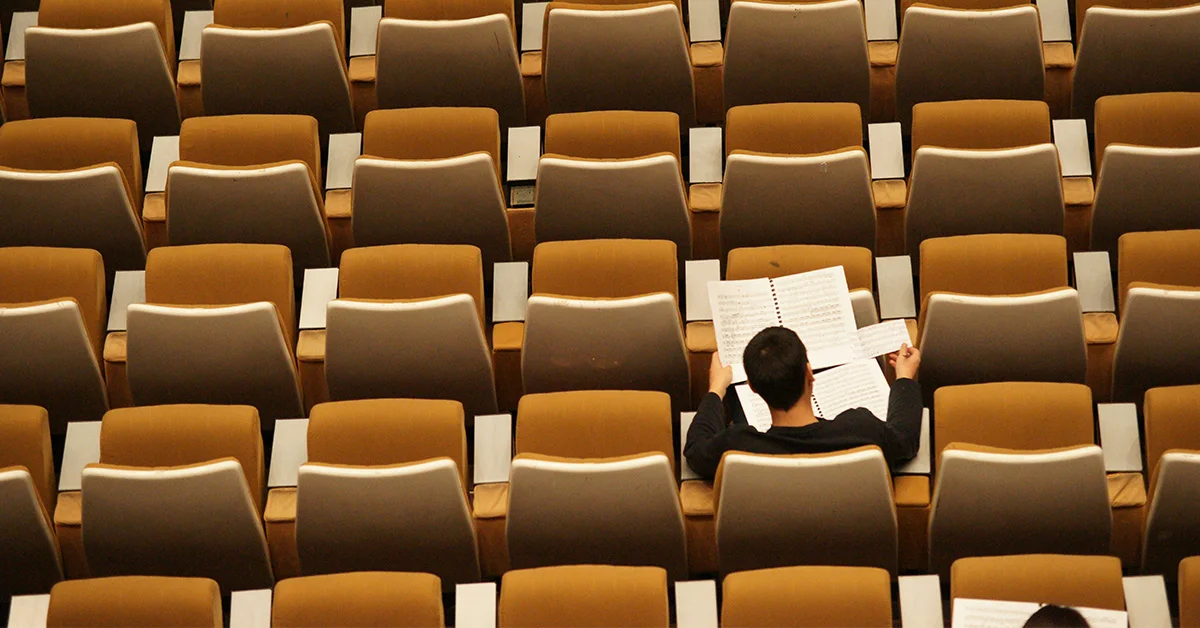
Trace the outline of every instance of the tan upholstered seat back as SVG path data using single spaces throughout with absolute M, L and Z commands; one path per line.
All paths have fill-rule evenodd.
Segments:
M 851 103 L 806 103 L 778 103 L 733 107 L 727 112 L 725 149 L 727 155 L 736 150 L 792 155 L 824 153 L 854 146 L 862 146 L 862 116 L 857 106 Z
M 262 496 L 265 485 L 263 445 L 258 411 L 250 406 L 216 405 L 165 405 L 114 409 L 105 415 L 101 428 L 101 460 L 102 464 L 132 467 L 168 467 L 197 464 L 228 457 L 234 458 L 240 463 L 256 507 L 262 510 Z
M 667 394 L 655 391 L 606 391 L 576 391 L 526 395 L 522 397 L 518 410 L 515 454 L 527 453 L 572 458 L 608 458 L 654 452 L 660 452 L 667 456 L 673 469 L 675 460 L 672 442 L 671 400 Z
M 1200 384 L 1200 337 L 1191 332 L 1193 324 L 1200 315 L 1200 286 L 1170 286 L 1135 282 L 1128 285 L 1121 315 L 1121 323 L 1113 358 L 1112 401 L 1141 403 L 1145 391 L 1153 387 Z
M 1118 255 L 1118 241 L 1122 235 L 1134 232 L 1200 229 L 1200 216 L 1192 210 L 1200 203 L 1200 187 L 1194 185 L 1195 174 L 1200 167 L 1200 146 L 1185 148 L 1171 148 L 1110 144 L 1100 170 L 1093 207 L 1090 244 L 1091 250 L 1108 251 L 1110 259 Z
M 923 3 L 925 4 L 945 8 L 964 10 L 989 10 L 1023 6 L 1031 4 L 1028 0 L 937 0 Z M 904 12 L 920 0 L 901 0 L 901 11 Z
M 934 393 L 934 440 L 939 452 L 951 443 L 966 443 L 985 446 L 1021 450 L 1044 449 L 1093 444 L 1095 439 L 1092 417 L 1092 391 L 1084 384 L 1028 382 L 997 382 L 993 383 L 941 387 Z
M 979 295 L 1006 295 L 1036 292 L 1068 286 L 1066 241 L 1062 236 L 1037 234 L 979 234 L 973 235 L 925 239 L 921 244 L 920 275 L 921 303 L 933 292 L 948 292 Z
M 57 582 L 63 579 L 63 570 L 52 521 L 39 495 L 35 481 L 26 466 L 9 466 L 0 460 L 0 596 L 6 599 L 10 596 L 44 594 Z
M 286 28 L 302 26 L 315 22 L 328 22 L 332 25 L 337 45 L 344 56 L 346 48 L 344 41 L 345 25 L 344 4 L 336 0 L 214 0 L 213 5 L 215 24 L 238 28 Z
M 108 312 L 104 264 L 99 253 L 93 250 L 35 247 L 0 248 L 0 304 L 21 304 L 70 298 L 76 302 L 95 357 L 99 359 L 105 332 Z
M 662 153 L 670 153 L 680 160 L 679 115 L 664 111 L 587 111 L 551 115 L 546 119 L 545 153 L 562 155 L 567 157 L 593 159 L 628 159 Z
M 834 626 L 887 628 L 893 625 L 889 574 L 885 569 L 867 567 L 818 566 L 795 566 L 737 572 L 726 576 L 722 584 L 723 602 L 721 625 L 733 628 L 829 628 Z
M 1179 620 L 1181 626 L 1187 626 L 1200 625 L 1200 556 L 1193 556 L 1185 559 L 1179 564 L 1178 577 Z
M 174 25 L 170 0 L 104 0 L 82 3 L 71 0 L 43 0 L 37 8 L 38 14 L 37 25 L 44 27 L 70 29 L 94 29 L 115 27 L 144 22 L 151 22 L 158 31 L 169 68 L 177 57 L 174 36 Z
M 466 440 L 463 406 L 457 401 L 420 399 L 373 399 L 322 403 L 313 407 L 308 428 L 308 462 L 325 464 L 371 466 L 404 464 L 440 457 L 452 458 L 459 468 L 463 486 L 468 488 Z
M 1144 415 L 1146 466 L 1154 474 L 1163 455 L 1171 449 L 1200 450 L 1200 385 L 1151 388 L 1145 393 L 1143 409 Z M 1154 485 L 1152 478 L 1150 484 L 1152 490 Z
M 501 173 L 499 117 L 494 110 L 480 107 L 419 107 L 403 109 L 382 109 L 369 112 L 366 117 L 363 136 L 363 155 L 392 159 L 421 160 L 443 159 L 478 152 L 487 152 L 494 162 L 498 181 Z
M 559 626 L 563 628 L 579 628 L 595 625 L 600 618 L 612 625 L 635 627 L 665 627 L 669 625 L 669 608 L 666 573 L 662 568 L 588 565 L 575 565 L 509 571 L 503 576 L 499 606 L 499 627 L 504 628 L 543 626 Z
M 160 628 L 166 626 L 209 626 L 217 628 L 223 625 L 221 592 L 216 582 L 207 578 L 191 578 L 156 576 L 120 576 L 66 581 L 55 586 L 51 593 L 46 623 L 48 627 L 61 628 L 84 626 L 124 626 L 130 628 Z
M 1131 284 L 1141 282 L 1175 286 L 1189 286 L 1200 287 L 1200 230 L 1181 230 L 1154 232 L 1133 232 L 1122 235 L 1118 241 L 1118 307 L 1122 307 Z
M 413 20 L 462 20 L 496 14 L 503 14 L 514 24 L 513 29 L 515 35 L 515 21 L 514 4 L 512 0 L 470 0 L 451 2 L 440 0 L 385 0 L 383 14 L 384 18 L 397 18 Z
M 182 123 L 179 140 L 179 160 L 221 166 L 250 166 L 297 160 L 305 162 L 312 174 L 316 185 L 322 184 L 321 151 L 317 119 L 304 115 L 287 115 L 243 114 L 190 118 Z
M 344 299 L 395 300 L 426 299 L 456 294 L 466 294 L 475 301 L 481 324 L 485 324 L 483 275 L 480 249 L 467 245 L 442 245 L 406 244 L 355 248 L 347 250 L 342 256 L 339 277 L 339 297 Z
M 1083 556 L 1059 554 L 1030 554 L 1026 555 L 963 558 L 955 562 L 950 572 L 951 597 L 1025 602 L 1117 610 L 1126 610 L 1120 560 L 1112 556 Z
M 38 496 L 47 511 L 52 510 L 56 502 L 57 486 L 55 479 L 55 463 L 51 450 L 48 414 L 44 408 L 26 405 L 0 405 L 0 467 L 24 467 L 30 474 Z
M 922 146 L 963 149 L 998 149 L 1051 143 L 1051 123 L 1048 105 L 1040 100 L 961 100 L 955 101 L 917 103 L 913 108 L 912 137 L 912 149 L 913 155 Z
M 871 290 L 873 286 L 873 258 L 870 250 L 863 247 L 807 245 L 781 245 L 733 249 L 729 254 L 726 275 L 726 280 L 739 280 L 759 278 L 775 278 L 837 266 L 842 266 L 845 272 L 849 290 Z
M 1132 94 L 1105 96 L 1097 100 L 1095 106 L 1095 162 L 1098 170 L 1103 161 L 1105 150 L 1110 144 L 1124 144 L 1173 148 L 1184 148 L 1200 146 L 1200 93 L 1182 92 Z M 1104 6 L 1115 6 L 1118 2 L 1105 2 Z M 1081 2 L 1076 6 L 1084 6 L 1086 2 Z
M 1081 0 L 1075 4 L 1075 14 L 1076 42 L 1081 38 L 1086 11 L 1094 6 L 1100 6 L 1124 9 L 1142 10 L 1157 9 L 1168 9 L 1188 6 L 1195 3 L 1190 0 Z
M 305 628 L 313 626 L 358 625 L 425 626 L 440 628 L 446 624 L 441 597 L 442 589 L 438 577 L 425 573 L 381 572 L 357 572 L 285 579 L 277 584 L 273 594 L 271 624 L 278 628 Z
M 534 249 L 532 276 L 532 293 L 594 298 L 622 298 L 660 292 L 669 293 L 678 300 L 678 269 L 674 242 L 662 240 L 585 240 L 566 242 L 543 242 Z

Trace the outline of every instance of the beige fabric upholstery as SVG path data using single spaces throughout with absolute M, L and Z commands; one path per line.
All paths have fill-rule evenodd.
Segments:
M 1047 449 L 1093 444 L 1095 439 L 1091 390 L 1086 386 L 1079 384 L 1033 382 L 998 382 L 981 384 L 942 387 L 934 394 L 934 442 L 939 452 L 953 442 L 1019 450 Z
M 929 525 L 930 569 L 945 576 L 956 559 L 969 556 L 1054 552 L 1068 554 L 1103 554 L 1109 551 L 1112 522 L 1103 457 L 1100 447 L 1092 445 L 1055 450 L 1012 450 L 952 444 L 943 449 L 931 506 Z
M 55 475 L 55 462 L 52 454 L 48 414 L 43 407 L 24 405 L 0 405 L 0 467 L 24 467 L 30 474 L 37 497 L 50 509 L 56 500 L 57 486 Z
M 1068 287 L 1066 239 L 1058 235 L 1024 234 L 977 234 L 973 235 L 933 238 L 925 240 L 920 244 L 920 301 L 924 302 L 931 293 L 946 292 L 979 295 L 1006 295 L 1028 293 Z
M 959 10 L 917 4 L 903 13 L 896 70 L 896 104 L 899 121 L 908 129 L 912 123 L 912 107 L 923 102 L 983 98 L 1006 98 L 1041 100 L 1044 96 L 1044 73 L 1040 24 L 1037 9 L 1031 5 L 989 10 Z M 946 54 L 945 50 L 954 50 L 956 54 Z
M 664 239 L 674 241 L 681 261 L 691 258 L 691 227 L 683 181 L 680 175 L 680 164 L 675 155 L 659 153 L 639 158 L 594 160 L 570 158 L 552 154 L 543 155 L 539 163 L 535 204 L 534 229 L 537 242 L 602 238 Z
M 179 159 L 184 161 L 221 166 L 253 166 L 298 160 L 304 162 L 312 173 L 316 183 L 322 184 L 321 146 L 317 120 L 309 115 L 274 115 L 247 114 L 243 115 L 213 115 L 188 119 L 181 126 L 179 142 Z
M 545 13 L 543 76 L 549 110 L 555 112 L 619 110 L 670 111 L 679 115 L 681 126 L 687 128 L 696 122 L 692 67 L 680 7 L 672 2 L 653 2 L 645 5 L 599 5 L 555 3 Z
M 143 188 L 141 156 L 137 139 L 137 126 L 132 120 L 63 117 L 11 121 L 0 127 L 0 166 L 13 169 L 40 171 L 54 171 L 73 170 L 114 162 L 121 171 L 128 188 L 131 202 L 140 208 L 140 192 Z
M 725 146 L 727 155 L 737 150 L 766 153 L 799 155 L 806 154 L 825 153 L 863 144 L 863 116 L 853 103 L 804 103 L 780 103 L 733 107 L 727 113 Z
M 872 290 L 874 261 L 870 249 L 859 247 L 807 245 L 787 245 L 736 249 L 729 252 L 726 274 L 727 280 L 736 280 L 760 278 L 774 278 L 836 266 L 843 266 L 848 286 L 851 291 Z
M 1108 146 L 1099 173 L 1091 227 L 1091 249 L 1108 250 L 1111 256 L 1116 254 L 1118 237 L 1128 232 L 1200 228 L 1200 221 L 1192 209 L 1200 200 L 1196 184 L 1196 172 L 1200 165 L 1200 147 L 1184 148 L 1164 148 L 1115 144 Z
M 555 114 L 548 117 L 545 124 L 545 152 L 581 159 L 628 159 L 660 153 L 670 153 L 680 159 L 680 120 L 678 115 L 667 111 L 585 111 L 573 113 Z
M 922 146 L 975 150 L 1012 148 L 1052 142 L 1049 106 L 1041 100 L 991 100 L 990 99 L 918 103 L 913 107 L 912 148 L 914 154 Z
M 534 293 L 549 294 L 591 298 L 624 298 L 665 291 L 678 299 L 679 276 L 674 243 L 663 240 L 608 240 L 598 239 L 566 242 L 546 242 L 538 245 L 534 251 L 532 270 L 532 288 Z
M 1142 567 L 1145 572 L 1172 575 L 1182 559 L 1200 552 L 1200 508 L 1195 499 L 1196 492 L 1200 487 L 1200 451 L 1171 450 L 1163 454 L 1154 469 L 1153 497 L 1147 511 L 1145 532 L 1143 536 Z
M 1123 307 L 1121 324 L 1113 359 L 1113 401 L 1140 403 L 1145 390 L 1153 387 L 1192 384 L 1200 383 L 1200 337 L 1188 331 L 1200 315 L 1200 288 L 1188 287 L 1173 289 L 1167 286 L 1133 283 L 1128 290 Z
M 950 573 L 951 597 L 1039 603 L 1116 610 L 1126 610 L 1120 560 L 1112 556 L 1087 556 L 1043 554 L 963 558 L 955 561 Z
M 1200 6 L 1183 2 L 1169 3 L 1176 8 L 1160 8 L 1166 2 L 1133 2 L 1128 8 L 1118 8 L 1124 2 L 1080 2 L 1076 6 L 1079 30 L 1077 61 L 1073 77 L 1072 104 L 1073 117 L 1091 120 L 1097 99 L 1110 94 L 1120 94 L 1200 90 L 1200 72 L 1190 60 L 1200 54 L 1200 41 L 1194 35 L 1200 24 Z
M 1200 421 L 1200 386 L 1174 386 L 1154 388 L 1146 391 L 1143 408 L 1145 435 L 1145 449 L 1147 468 L 1153 470 L 1167 451 L 1172 449 L 1193 450 L 1200 450 L 1200 429 L 1196 429 Z
M 1176 286 L 1200 286 L 1200 229 L 1171 231 L 1126 233 L 1118 239 L 1118 307 L 1122 306 L 1129 288 L 1135 281 Z
M 274 581 L 261 520 L 248 489 L 241 465 L 235 459 L 225 458 L 198 465 L 166 468 L 122 467 L 102 464 L 85 467 L 82 480 L 82 530 L 88 566 L 94 576 L 138 574 L 208 577 L 218 581 L 224 591 L 271 587 Z
M 723 597 L 721 626 L 751 628 L 887 628 L 893 626 L 890 581 L 887 571 L 878 568 L 827 566 L 797 566 L 739 572 L 726 577 L 722 583 Z
M 897 523 L 887 463 L 878 448 L 870 447 L 833 455 L 770 456 L 730 453 L 722 459 L 716 498 L 716 539 L 722 573 L 804 564 L 878 567 L 895 575 L 897 567 Z
M 722 253 L 743 247 L 805 243 L 812 244 L 859 246 L 874 250 L 876 238 L 875 206 L 872 193 L 870 168 L 866 151 L 859 146 L 834 152 L 811 155 L 771 155 L 736 151 L 727 158 L 719 223 Z M 736 2 L 735 7 L 748 3 Z
M 48 592 L 51 586 L 63 578 L 63 568 L 51 521 L 39 495 L 39 489 L 29 469 L 23 465 L 11 466 L 6 454 L 0 461 L 0 598 L 6 599 L 12 595 L 42 594 Z M 50 435 L 46 431 L 47 449 Z M 7 423 L 9 417 L 2 417 L 3 422 Z M 42 416 L 44 430 L 46 421 Z
M 63 582 L 55 586 L 51 594 L 46 625 L 55 628 L 100 628 L 110 626 L 121 626 L 131 628 L 186 628 L 207 626 L 217 628 L 223 625 L 221 593 L 216 582 L 207 578 L 195 578 L 148 576 L 124 576 Z
M 1200 572 L 1200 558 L 1190 557 L 1183 560 L 1179 566 L 1178 579 L 1179 621 L 1181 627 L 1191 628 L 1200 625 Z
M 671 469 L 675 466 L 670 399 L 665 393 L 642 391 L 589 390 L 523 395 L 518 409 L 515 452 L 572 458 L 605 458 L 634 455 L 649 452 L 660 452 L 667 457 Z
M 862 4 L 854 0 L 835 0 L 811 3 L 782 3 L 741 0 L 730 5 L 725 44 L 724 90 L 726 108 L 762 103 L 821 102 L 856 103 L 862 112 L 870 112 L 870 69 Z
M 339 297 L 346 299 L 393 301 L 398 300 L 416 300 L 455 294 L 466 294 L 474 299 L 481 324 L 485 322 L 484 305 L 484 277 L 481 267 L 481 253 L 477 247 L 465 245 L 394 245 L 390 246 L 359 247 L 346 251 L 341 259 L 339 278 Z
M 1017 148 L 994 150 L 972 150 L 950 149 L 927 146 L 917 149 L 913 165 L 905 224 L 907 252 L 918 257 L 920 244 L 928 238 L 983 233 L 1023 233 L 1062 234 L 1064 227 L 1064 205 L 1058 156 L 1055 146 L 1049 143 Z
M 588 300 L 534 294 L 528 302 L 522 360 L 522 373 L 525 393 L 535 393 L 568 390 L 657 390 L 670 393 L 675 410 L 685 408 L 689 398 L 689 370 L 677 303 L 670 294 L 656 293 L 638 297 Z
M 345 44 L 344 40 L 345 24 L 344 5 L 336 0 L 295 0 L 284 2 L 277 0 L 218 0 L 213 3 L 215 23 L 231 27 L 251 29 L 275 29 L 297 27 L 316 22 L 327 22 L 332 25 L 339 54 L 345 55 Z
M 173 61 L 177 56 L 174 38 L 172 4 L 167 0 L 127 0 L 120 2 L 105 1 L 88 3 L 82 6 L 70 0 L 49 0 L 38 5 L 38 26 L 66 29 L 101 29 L 145 22 L 153 23 L 158 33 L 166 58 Z
M 1200 93 L 1179 92 L 1132 94 L 1106 96 L 1097 100 L 1095 106 L 1095 164 L 1101 165 L 1106 148 L 1112 144 L 1125 144 L 1171 148 L 1182 148 L 1200 146 Z
M 504 127 L 519 126 L 525 123 L 524 94 L 512 19 L 513 5 L 509 1 L 506 14 L 481 12 L 477 15 L 453 17 L 443 15 L 405 17 L 388 15 L 379 24 L 376 87 L 379 105 L 382 109 L 458 106 L 487 107 L 498 111 Z M 398 7 L 409 3 L 389 2 L 390 7 Z
M 620 458 L 586 459 L 553 458 L 531 454 L 519 454 L 513 461 L 510 477 L 508 514 L 506 535 L 511 565 L 514 569 L 570 564 L 650 565 L 665 568 L 672 580 L 686 578 L 687 568 L 684 525 L 674 470 L 665 454 L 658 452 Z
M 669 625 L 669 606 L 666 574 L 662 568 L 597 565 L 575 565 L 510 571 L 503 576 L 499 606 L 499 625 L 503 628 L 558 626 L 565 628 L 598 628 L 603 626 L 646 627 L 665 627 Z
M 278 583 L 274 591 L 271 624 L 278 628 L 352 628 L 360 626 L 374 626 L 382 628 L 422 628 L 445 625 L 440 583 L 435 575 L 423 573 L 361 572 L 286 579 Z
M 480 152 L 491 154 L 497 180 L 501 178 L 501 139 L 498 114 L 493 110 L 479 107 L 427 107 L 420 108 L 371 111 L 367 114 L 363 139 L 363 155 L 382 158 L 406 160 L 438 160 Z

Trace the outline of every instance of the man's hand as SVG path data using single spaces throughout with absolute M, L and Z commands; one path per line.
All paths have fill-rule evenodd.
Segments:
M 889 363 L 894 369 L 895 373 L 897 379 L 904 378 L 915 379 L 920 363 L 920 354 L 919 350 L 906 344 L 902 344 L 901 350 L 887 355 Z
M 723 399 L 729 386 L 732 382 L 733 373 L 731 367 L 722 365 L 717 352 L 713 352 L 710 368 L 710 381 L 709 392 L 715 393 Z

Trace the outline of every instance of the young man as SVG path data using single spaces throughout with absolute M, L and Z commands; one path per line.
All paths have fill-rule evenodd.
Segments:
M 709 480 L 714 477 L 722 456 L 727 451 L 774 454 L 826 453 L 868 445 L 879 445 L 890 467 L 913 459 L 918 450 L 922 415 L 922 396 L 919 384 L 914 380 L 920 361 L 919 351 L 906 345 L 888 357 L 897 377 L 891 387 L 887 421 L 882 421 L 865 408 L 848 409 L 831 420 L 816 418 L 811 407 L 811 387 L 813 376 L 804 345 L 794 332 L 783 327 L 771 327 L 759 332 L 746 347 L 743 359 L 750 389 L 762 397 L 770 408 L 773 425 L 765 434 L 748 425 L 734 393 L 730 400 L 732 424 L 727 425 L 725 403 L 726 392 L 732 381 L 732 368 L 722 365 L 715 352 L 710 370 L 710 390 L 701 403 L 687 434 L 684 454 L 692 469 Z

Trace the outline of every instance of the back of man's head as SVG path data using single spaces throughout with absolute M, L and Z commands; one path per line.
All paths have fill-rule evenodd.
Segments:
M 750 388 L 765 400 L 769 408 L 788 411 L 805 395 L 808 362 L 805 347 L 796 333 L 784 327 L 770 327 L 757 333 L 747 345 L 743 355 L 743 363 Z

